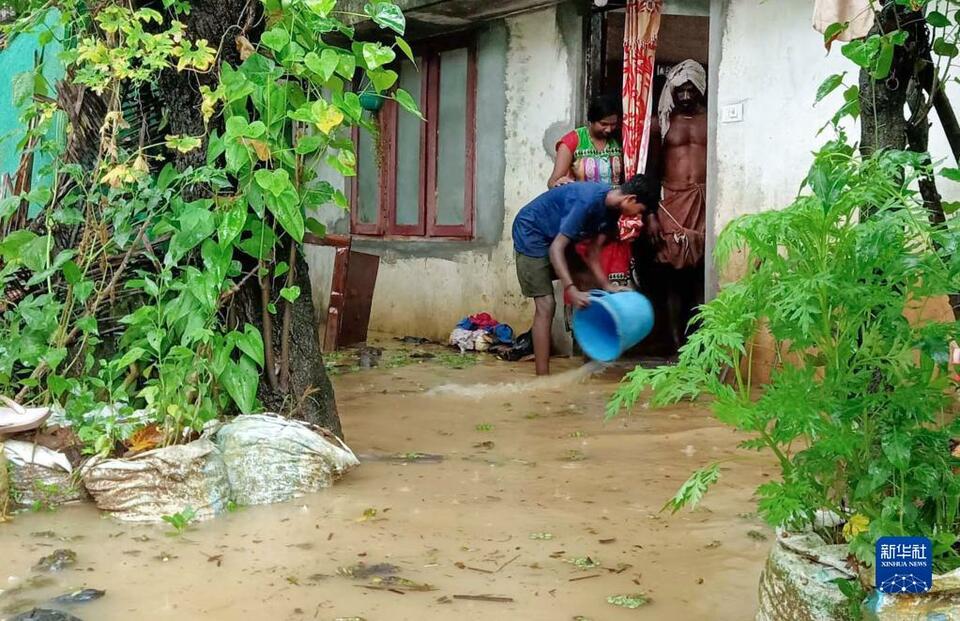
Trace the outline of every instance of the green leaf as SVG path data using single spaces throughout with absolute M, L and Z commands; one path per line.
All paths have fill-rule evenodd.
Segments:
M 316 236 L 321 238 L 326 235 L 326 226 L 322 223 L 311 217 L 306 218 L 306 227 L 309 232 Z
M 145 350 L 139 347 L 133 347 L 114 362 L 115 368 L 122 369 L 139 360 L 146 354 Z
M 675 496 L 665 504 L 661 511 L 668 509 L 675 513 L 685 506 L 693 508 L 698 504 L 708 489 L 719 480 L 720 475 L 719 464 L 715 463 L 695 471 L 679 489 Z
M 287 262 L 281 261 L 274 266 L 273 274 L 274 278 L 279 278 L 286 274 L 289 270 L 289 266 Z
M 242 413 L 247 414 L 252 413 L 255 406 L 257 389 L 259 384 L 260 375 L 254 363 L 249 357 L 243 356 L 238 362 L 228 361 L 223 372 L 220 376 L 220 380 L 226 390 Z
M 938 37 L 933 44 L 933 50 L 936 54 L 950 58 L 955 58 L 960 52 L 956 44 L 947 41 L 942 37 Z
M 65 279 L 69 285 L 75 285 L 82 280 L 82 274 L 79 268 L 75 262 L 70 260 L 65 262 L 62 269 Z
M 362 108 L 359 97 L 356 93 L 348 92 L 344 94 L 341 107 L 347 115 L 356 121 L 360 119 L 362 114 Z
M 960 208 L 960 201 L 944 201 L 941 203 L 943 211 L 946 215 L 950 215 L 957 212 Z
M 299 243 L 303 241 L 305 229 L 304 219 L 299 203 L 299 197 L 292 185 L 278 196 L 266 197 L 267 208 L 273 213 L 277 221 L 290 236 Z
M 362 57 L 368 70 L 373 70 L 390 63 L 397 57 L 393 50 L 378 43 L 366 42 L 362 44 Z
M 863 68 L 870 68 L 876 55 L 879 51 L 879 37 L 875 36 L 865 41 L 861 40 L 856 40 L 846 43 L 842 48 L 842 54 L 859 66 Z
M 320 76 L 322 81 L 326 82 L 332 78 L 339 64 L 341 55 L 332 48 L 325 48 L 319 56 L 315 52 L 311 52 L 306 55 L 304 62 L 308 69 Z
M 268 304 L 268 311 L 272 314 L 277 314 L 277 308 L 275 304 L 271 302 L 271 303 Z
M 925 17 L 928 24 L 935 28 L 945 28 L 950 26 L 951 22 L 947 16 L 937 11 L 932 11 Z
M 39 272 L 45 268 L 48 256 L 48 238 L 46 235 L 41 237 L 35 236 L 21 247 L 19 260 L 28 268 L 34 272 Z
M 299 137 L 294 151 L 299 155 L 304 155 L 315 152 L 326 144 L 327 140 L 326 136 L 319 134 L 307 134 Z
M 960 182 L 960 169 L 956 168 L 945 168 L 940 171 L 940 175 L 947 179 L 953 181 Z
M 349 200 L 343 192 L 339 190 L 334 190 L 333 197 L 334 203 L 344 211 L 349 211 L 350 207 Z
M 15 75 L 12 82 L 12 97 L 13 105 L 18 108 L 22 107 L 34 97 L 34 91 L 35 77 L 33 71 L 26 71 Z
M 246 201 L 240 198 L 232 200 L 228 209 L 224 210 L 220 213 L 220 220 L 217 231 L 219 242 L 223 245 L 229 244 L 241 234 L 245 225 L 248 211 Z
M 376 23 L 382 28 L 389 28 L 401 35 L 405 32 L 405 18 L 400 8 L 391 2 L 373 2 L 365 4 L 364 12 Z
M 92 295 L 95 285 L 93 281 L 89 280 L 85 280 L 74 286 L 74 296 L 80 303 L 84 303 Z
M 77 320 L 75 324 L 75 327 L 84 333 L 98 335 L 98 324 L 97 319 L 93 316 L 87 315 Z
M 243 252 L 257 259 L 267 257 L 274 247 L 276 243 L 276 236 L 272 229 L 264 225 L 260 219 L 248 219 L 244 232 L 244 237 L 236 246 Z
M 395 39 L 396 44 L 401 50 L 404 54 L 414 65 L 416 68 L 416 62 L 414 54 L 412 49 L 405 39 L 401 37 L 397 36 Z
M 24 229 L 20 229 L 9 234 L 0 241 L 0 255 L 4 260 L 8 262 L 16 260 L 21 253 L 24 247 L 38 238 L 36 234 L 30 231 Z
M 241 115 L 234 115 L 227 119 L 225 126 L 226 128 L 226 137 L 235 138 L 241 137 L 248 138 L 261 138 L 266 132 L 266 127 L 262 121 L 255 121 L 251 124 L 246 117 Z
M 385 91 L 392 87 L 396 82 L 399 76 L 395 71 L 387 69 L 379 69 L 368 72 L 368 75 L 374 88 L 379 92 Z
M 204 240 L 212 236 L 216 228 L 216 220 L 214 214 L 209 209 L 210 200 L 199 200 L 188 203 L 178 219 L 178 230 L 171 239 L 168 256 L 175 262 Z
M 281 51 L 290 41 L 290 34 L 282 27 L 276 26 L 261 35 L 261 42 L 269 48 L 277 52 Z
M 841 23 L 833 23 L 826 28 L 823 35 L 824 41 L 824 45 L 829 53 L 833 42 L 837 40 L 849 27 L 849 22 L 843 22 Z
M 224 245 L 217 244 L 213 240 L 208 238 L 203 241 L 201 248 L 201 254 L 205 269 L 214 274 L 219 282 L 223 282 L 227 277 L 233 257 L 233 246 L 228 244 Z
M 177 179 L 179 174 L 175 166 L 171 163 L 167 163 L 160 172 L 157 177 L 157 188 L 162 191 L 170 187 L 175 180 Z
M 336 4 L 336 0 L 304 0 L 304 5 L 310 10 L 322 18 L 326 18 L 335 7 Z
M 893 44 L 886 39 L 883 39 L 881 44 L 879 53 L 876 60 L 876 64 L 871 75 L 876 80 L 882 80 L 888 77 L 892 68 L 895 48 Z
M 339 61 L 335 72 L 348 80 L 352 80 L 356 71 L 356 58 L 354 55 L 344 53 L 339 55 Z
M 898 432 L 893 432 L 884 438 L 883 437 L 882 448 L 884 454 L 893 466 L 899 470 L 905 470 L 910 463 L 911 450 L 909 442 L 909 436 Z
M 250 324 L 245 324 L 243 333 L 236 333 L 236 343 L 238 348 L 255 362 L 262 368 L 264 364 L 264 345 L 261 332 L 257 328 Z
M 202 137 L 171 135 L 167 135 L 165 138 L 165 145 L 168 149 L 177 151 L 183 153 L 187 153 L 194 150 L 202 145 Z
M 280 296 L 291 303 L 295 301 L 299 298 L 301 292 L 299 286 L 283 287 L 280 292 Z
M 395 92 L 393 96 L 399 105 L 409 112 L 423 120 L 424 119 L 416 103 L 411 95 L 403 89 L 398 88 Z
M 820 86 L 817 91 L 815 103 L 818 103 L 835 90 L 842 84 L 845 74 L 845 73 L 836 74 L 829 76 Z
M 293 189 L 288 172 L 283 169 L 272 170 L 264 169 L 260 169 L 255 172 L 254 177 L 258 185 L 269 192 L 273 197 L 278 197 L 285 192 Z

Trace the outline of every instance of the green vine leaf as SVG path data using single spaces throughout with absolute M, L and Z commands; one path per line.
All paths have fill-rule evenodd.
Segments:
M 394 98 L 400 106 L 404 108 L 407 111 L 423 120 L 425 120 L 412 96 L 408 92 L 403 89 L 398 88 L 394 94 Z
M 168 149 L 175 150 L 182 153 L 187 153 L 199 148 L 202 144 L 202 137 L 171 135 L 165 136 L 165 145 Z
M 404 54 L 416 68 L 416 60 L 412 49 L 405 39 L 401 37 L 397 36 L 395 40 L 397 46 Z
M 818 103 L 842 85 L 846 72 L 832 75 L 825 79 L 818 89 L 817 92 L 815 102 Z
M 284 28 L 277 26 L 263 33 L 261 37 L 261 42 L 270 49 L 276 52 L 282 51 L 290 42 L 290 34 Z
M 392 2 L 373 2 L 365 4 L 364 12 L 376 23 L 382 28 L 388 28 L 393 30 L 403 36 L 405 29 L 405 18 L 400 8 Z
M 299 286 L 283 287 L 280 292 L 280 296 L 291 303 L 295 301 L 299 298 L 301 291 Z
M 330 80 L 334 74 L 340 61 L 341 54 L 330 48 L 322 50 L 320 55 L 314 52 L 309 52 L 304 59 L 304 63 L 308 69 L 318 75 L 323 82 Z
M 395 52 L 390 48 L 377 43 L 364 42 L 361 47 L 363 59 L 368 70 L 373 70 L 390 63 L 396 58 Z

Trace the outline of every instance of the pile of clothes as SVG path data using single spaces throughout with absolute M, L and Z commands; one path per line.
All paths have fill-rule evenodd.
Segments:
M 449 344 L 458 347 L 461 352 L 472 351 L 497 353 L 500 349 L 510 349 L 514 341 L 513 329 L 508 325 L 500 323 L 489 314 L 484 312 L 463 318 L 450 334 Z

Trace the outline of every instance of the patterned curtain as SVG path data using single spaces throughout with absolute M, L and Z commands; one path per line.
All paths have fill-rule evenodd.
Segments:
M 652 103 L 652 84 L 655 68 L 655 55 L 660 24 L 663 0 L 629 0 L 626 12 L 624 41 L 623 100 L 623 113 L 622 124 L 625 180 L 645 170 L 650 131 L 649 122 Z

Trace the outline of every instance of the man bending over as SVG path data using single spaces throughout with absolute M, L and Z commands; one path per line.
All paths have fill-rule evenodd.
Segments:
M 515 219 L 512 229 L 518 278 L 523 295 L 535 299 L 535 313 L 532 334 L 537 375 L 549 375 L 550 333 L 555 307 L 552 281 L 559 279 L 565 295 L 576 308 L 582 308 L 590 304 L 590 296 L 573 282 L 569 261 L 580 261 L 572 250 L 575 242 L 592 238 L 599 248 L 606 239 L 606 231 L 615 231 L 620 214 L 629 216 L 642 215 L 656 211 L 660 190 L 651 179 L 643 175 L 637 175 L 615 190 L 605 184 L 585 182 L 561 185 L 542 194 L 522 208 Z M 598 252 L 587 253 L 587 265 L 593 286 L 613 291 L 618 287 L 609 282 L 600 264 Z

